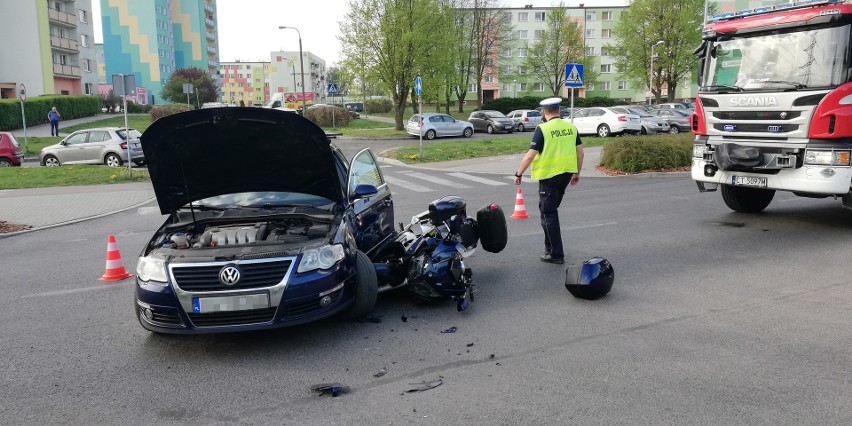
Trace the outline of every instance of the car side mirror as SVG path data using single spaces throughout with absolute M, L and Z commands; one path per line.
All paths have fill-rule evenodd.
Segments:
M 364 198 L 377 194 L 379 190 L 375 186 L 367 184 L 359 184 L 355 189 L 353 196 L 353 200 L 357 199 Z

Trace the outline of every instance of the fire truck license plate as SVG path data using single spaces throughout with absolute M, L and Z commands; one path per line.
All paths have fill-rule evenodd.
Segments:
M 762 177 L 738 176 L 734 175 L 736 176 L 732 176 L 732 184 L 739 186 L 764 187 L 768 186 L 767 178 Z

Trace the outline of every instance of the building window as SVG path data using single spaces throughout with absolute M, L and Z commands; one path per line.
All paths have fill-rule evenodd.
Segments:
M 602 48 L 601 46 L 601 56 L 609 56 L 609 50 L 607 46 L 603 46 Z
M 535 12 L 535 21 L 538 22 L 544 22 L 545 20 L 545 12 Z
M 87 11 L 83 10 L 78 10 L 79 14 L 78 15 L 80 24 L 81 23 L 87 23 L 88 19 L 87 18 Z
M 491 66 L 493 65 L 493 59 L 489 57 L 490 58 L 486 58 L 484 62 L 485 62 L 485 65 L 490 67 Z
M 527 57 L 528 48 L 519 48 L 518 51 L 518 57 Z
M 491 75 L 487 75 L 485 76 L 484 77 L 484 82 L 489 83 L 493 83 L 493 76 Z
M 586 48 L 586 56 L 595 56 L 596 54 L 596 52 L 595 47 L 591 46 L 590 46 Z
M 524 40 L 528 39 L 528 31 L 526 30 L 518 30 L 517 35 L 518 33 L 518 39 Z
M 618 84 L 618 89 L 621 90 L 627 90 L 628 88 L 628 82 L 626 81 L 619 81 Z
M 522 93 L 523 92 L 527 91 L 528 84 L 526 83 L 519 83 L 519 89 Z
M 89 72 L 91 72 L 91 67 L 90 60 L 88 59 L 84 59 L 82 62 L 83 67 L 82 67 L 84 71 Z
M 501 52 L 501 56 L 504 57 L 512 57 L 512 49 L 510 48 L 503 48 Z
M 518 69 L 518 74 L 526 74 L 527 72 L 525 67 L 521 66 L 519 66 Z
M 594 29 L 587 29 L 585 32 L 586 37 L 587 39 L 591 39 L 595 38 L 595 34 Z
M 545 32 L 545 30 L 535 30 L 534 33 L 534 39 L 536 40 L 540 40 L 543 36 Z
M 544 91 L 544 84 L 542 83 L 535 83 L 534 87 L 534 91 L 535 91 L 539 92 Z
M 511 22 L 512 20 L 512 13 L 510 12 L 506 12 L 503 16 L 502 18 L 503 22 Z
M 502 65 L 500 68 L 500 74 L 505 75 L 510 74 L 511 72 L 511 66 L 509 65 Z
M 607 21 L 612 21 L 613 19 L 613 12 L 611 11 L 606 11 L 602 12 L 602 20 Z
M 85 34 L 81 34 L 81 46 L 84 47 L 89 47 L 88 37 L 89 36 Z
M 595 89 L 595 87 L 593 83 L 589 83 L 586 85 L 586 89 L 589 91 L 594 91 Z
M 502 40 L 512 40 L 512 35 L 511 31 L 502 31 L 500 36 Z
M 93 93 L 92 89 L 93 85 L 90 83 L 85 83 L 84 86 L 84 94 L 87 95 L 92 95 Z
M 600 66 L 601 72 L 602 73 L 611 73 L 611 64 L 603 64 Z
M 595 21 L 596 19 L 596 12 L 587 12 L 586 15 L 586 21 Z
M 518 15 L 518 21 L 521 22 L 527 22 L 528 20 L 528 12 L 519 12 Z
M 601 33 L 601 37 L 606 39 L 611 38 L 611 29 L 602 29 Z
M 601 90 L 605 90 L 604 91 L 612 89 L 611 88 L 611 83 L 607 81 L 603 81 L 605 82 L 601 82 Z
M 468 88 L 468 92 L 477 92 L 477 84 L 473 83 Z

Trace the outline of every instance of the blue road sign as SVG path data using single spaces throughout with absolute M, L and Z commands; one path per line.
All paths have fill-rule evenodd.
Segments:
M 566 87 L 583 87 L 584 72 L 584 68 L 583 64 L 569 63 L 566 66 L 565 73 L 566 77 L 565 84 Z
M 421 95 L 422 87 L 422 81 L 420 77 L 418 75 L 415 80 L 415 94 L 417 95 Z
M 338 86 L 334 83 L 329 83 L 327 86 L 327 93 L 330 95 L 335 95 L 339 93 Z

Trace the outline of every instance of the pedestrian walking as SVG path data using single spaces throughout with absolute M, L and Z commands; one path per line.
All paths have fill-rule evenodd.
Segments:
M 583 151 L 581 139 L 574 124 L 560 118 L 560 108 L 561 98 L 549 98 L 541 101 L 543 121 L 535 130 L 529 150 L 525 155 L 515 176 L 515 184 L 520 185 L 524 171 L 531 166 L 531 178 L 539 181 L 539 208 L 541 216 L 541 225 L 544 232 L 545 251 L 540 260 L 548 263 L 563 264 L 565 255 L 561 235 L 558 210 L 568 185 L 574 186 L 578 184 L 583 161 Z
M 51 136 L 59 136 L 59 123 L 61 116 L 56 107 L 54 106 L 48 114 L 48 118 L 50 123 Z

